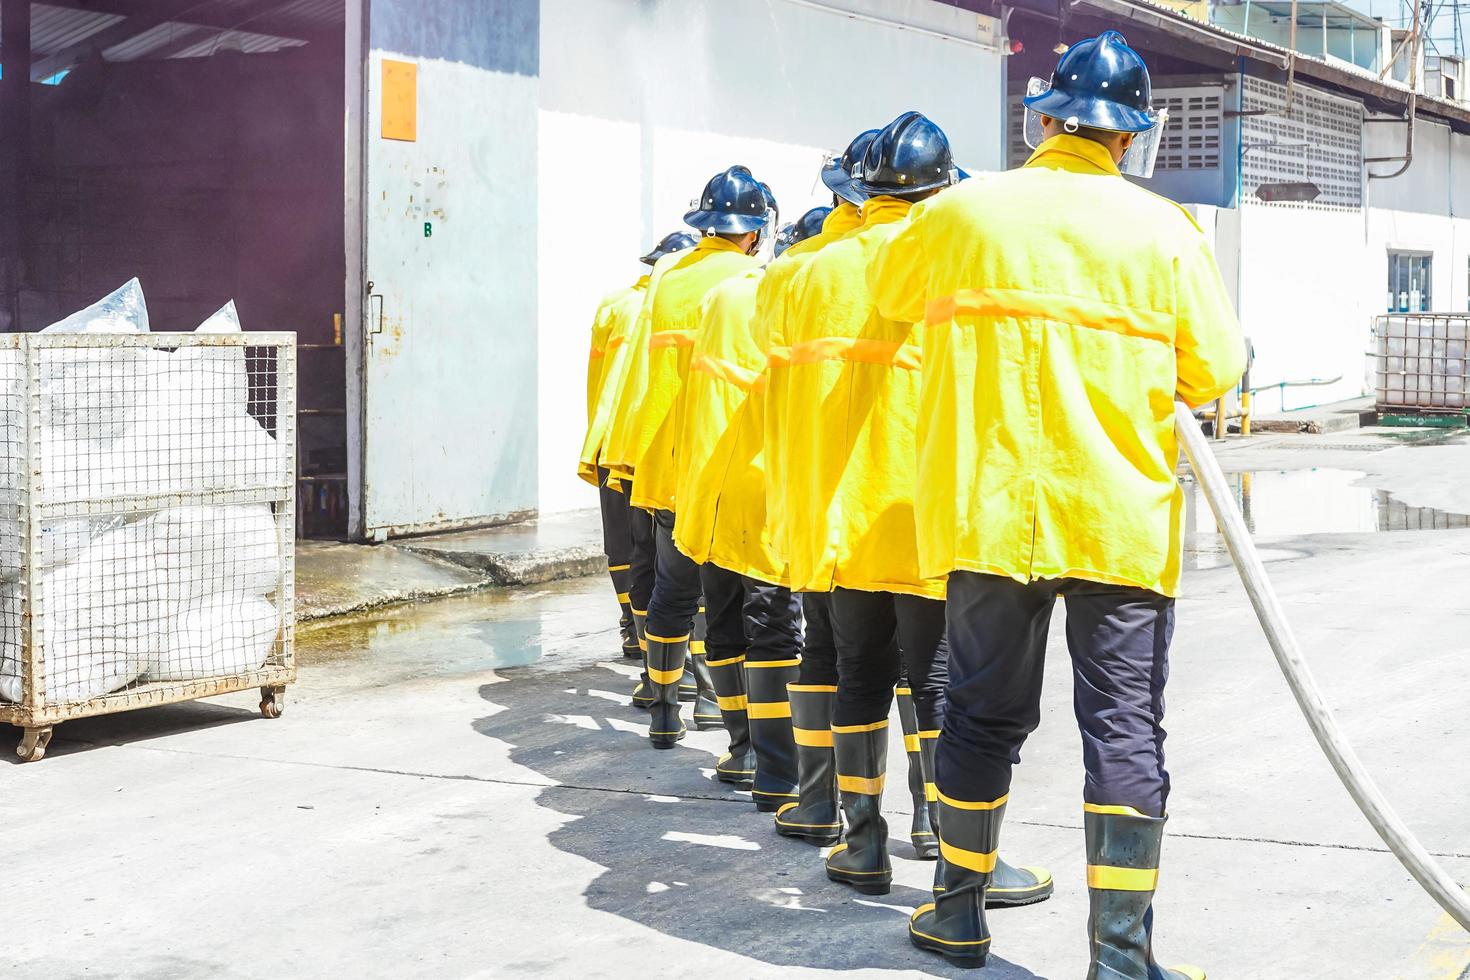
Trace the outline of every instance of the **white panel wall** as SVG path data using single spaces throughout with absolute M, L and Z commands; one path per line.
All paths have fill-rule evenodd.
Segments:
M 976 169 L 1002 168 L 1003 59 L 996 50 L 842 16 L 782 0 L 542 0 L 541 13 L 539 176 L 539 496 L 542 513 L 595 506 L 595 495 L 575 477 L 575 463 L 586 425 L 581 389 L 590 320 L 599 297 L 639 275 L 637 257 L 665 233 L 681 228 L 681 216 L 711 174 L 741 162 L 774 188 L 785 221 L 831 199 L 816 179 L 823 153 L 911 108 L 926 112 L 949 132 L 961 165 Z M 930 0 L 825 0 L 831 5 L 973 39 L 995 22 Z
M 1328 210 L 1247 202 L 1217 224 L 1217 250 L 1229 286 L 1235 284 L 1242 323 L 1256 350 L 1253 384 L 1342 376 L 1331 387 L 1288 390 L 1285 407 L 1290 408 L 1353 397 L 1366 392 L 1366 357 L 1373 318 L 1387 309 L 1388 252 L 1398 250 L 1433 253 L 1433 307 L 1440 312 L 1470 310 L 1470 138 L 1451 134 L 1447 128 L 1421 119 L 1416 126 L 1414 159 L 1409 169 L 1396 179 L 1367 181 L 1367 207 L 1364 211 Z M 1372 123 L 1365 128 L 1365 157 L 1399 156 L 1404 150 L 1405 127 L 1401 124 Z M 1282 405 L 1276 393 L 1262 393 L 1257 404 L 1262 411 L 1274 411 Z M 1399 164 L 1372 164 L 1374 172 L 1389 173 Z
M 1238 304 L 1242 327 L 1256 349 L 1252 383 L 1256 386 L 1292 381 L 1342 379 L 1329 386 L 1287 390 L 1286 409 L 1357 396 L 1363 387 L 1363 360 L 1372 301 L 1382 302 L 1378 290 L 1369 289 L 1365 275 L 1366 260 L 1364 218 L 1361 211 L 1294 208 L 1246 202 L 1239 211 Z M 1261 394 L 1258 409 L 1273 412 L 1283 406 L 1275 392 Z

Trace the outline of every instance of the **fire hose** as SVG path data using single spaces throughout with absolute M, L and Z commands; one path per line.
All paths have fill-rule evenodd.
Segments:
M 1447 873 L 1409 830 L 1373 781 L 1338 726 L 1299 647 L 1217 461 L 1189 407 L 1175 403 L 1176 430 L 1278 664 L 1316 740 L 1339 778 L 1375 831 L 1401 863 L 1446 912 L 1463 927 L 1470 931 L 1470 897 Z

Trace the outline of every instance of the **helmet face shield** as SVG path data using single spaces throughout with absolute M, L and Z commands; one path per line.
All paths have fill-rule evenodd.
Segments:
M 1119 164 L 1120 172 L 1144 179 L 1151 178 L 1168 118 L 1168 110 L 1152 108 L 1146 111 L 1150 124 L 1148 128 L 1134 133 L 1134 139 Z M 1059 118 L 1069 133 L 1085 125 L 1077 116 L 1061 117 L 1028 107 L 1024 109 L 1023 137 L 1031 149 L 1037 149 L 1045 139 L 1042 121 L 1044 116 Z M 1025 101 L 1029 103 L 1051 92 L 1051 82 L 1046 79 L 1032 77 L 1028 82 Z
M 1148 180 L 1153 175 L 1156 159 L 1160 149 L 1168 119 L 1168 109 L 1150 110 L 1156 121 L 1150 129 L 1135 134 L 1133 140 L 1119 164 L 1119 169 L 1124 174 Z

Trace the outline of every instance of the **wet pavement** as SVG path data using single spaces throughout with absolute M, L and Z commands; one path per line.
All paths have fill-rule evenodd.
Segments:
M 625 703 L 636 670 L 617 656 L 616 607 L 604 577 L 531 588 L 489 591 L 302 628 L 301 677 L 279 722 L 260 719 L 247 695 L 62 724 L 43 763 L 8 765 L 13 736 L 0 733 L 0 821 L 13 832 L 7 876 L 39 899 L 12 901 L 0 975 L 26 979 L 80 976 L 175 977 L 814 976 L 838 969 L 864 976 L 962 975 L 906 944 L 903 920 L 926 896 L 933 865 L 914 860 L 904 835 L 911 811 L 896 723 L 885 806 L 896 873 L 892 894 L 866 899 L 824 879 L 818 849 L 775 836 L 768 818 L 711 776 L 722 732 L 693 732 L 675 751 L 653 752 L 642 736 L 647 717 Z M 1160 961 L 1200 962 L 1214 980 L 1291 977 L 1453 980 L 1470 975 L 1470 937 L 1451 924 L 1382 847 L 1318 752 L 1267 649 L 1205 510 L 1196 503 L 1170 683 L 1168 751 L 1174 786 L 1156 931 Z M 1470 530 L 1407 530 L 1410 510 L 1470 513 L 1438 459 L 1377 462 L 1391 452 L 1460 452 L 1458 443 L 1296 449 L 1293 439 L 1222 448 L 1291 621 L 1345 733 L 1408 823 L 1460 881 L 1470 881 L 1470 673 Z M 973 977 L 1076 979 L 1086 967 L 1079 749 L 1060 623 L 1053 629 L 1042 721 L 1019 766 L 1001 848 L 1011 862 L 1048 865 L 1058 893 L 1043 905 L 993 913 L 993 965 Z

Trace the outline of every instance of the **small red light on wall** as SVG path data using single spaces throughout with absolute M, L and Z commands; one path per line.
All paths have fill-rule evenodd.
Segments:
M 1024 45 L 1022 41 L 1018 40 L 1012 40 L 1009 45 L 1009 53 L 1013 55 L 1022 53 L 1024 50 Z

